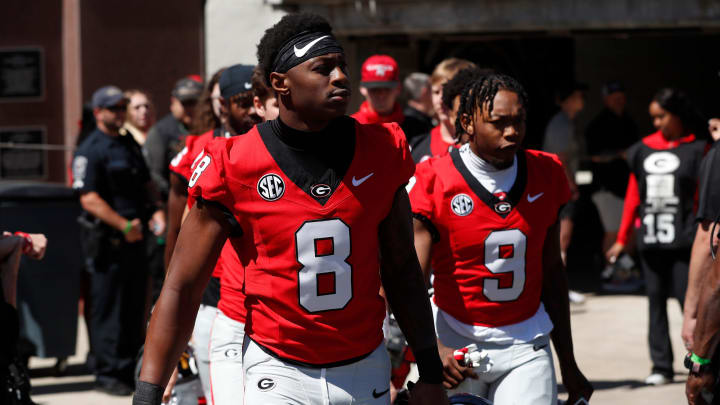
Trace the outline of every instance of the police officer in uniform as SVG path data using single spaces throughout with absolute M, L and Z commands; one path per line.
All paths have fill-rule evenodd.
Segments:
M 128 395 L 132 394 L 135 357 L 144 339 L 144 310 L 148 278 L 145 249 L 142 242 L 149 228 L 159 235 L 165 228 L 165 215 L 153 186 L 139 146 L 131 136 L 120 136 L 119 130 L 124 122 L 127 101 L 119 87 L 105 86 L 93 93 L 92 104 L 97 127 L 78 147 L 73 162 L 73 189 L 77 191 L 84 211 L 81 217 L 83 247 L 86 258 L 86 267 L 91 276 L 86 315 L 89 327 L 90 345 L 89 366 L 96 376 L 96 388 L 111 395 Z

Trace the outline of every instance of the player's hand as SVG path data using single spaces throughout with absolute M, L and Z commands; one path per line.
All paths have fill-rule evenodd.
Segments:
M 29 234 L 32 241 L 32 250 L 26 254 L 27 256 L 37 260 L 41 260 L 44 256 L 46 250 L 47 244 L 47 239 L 44 234 Z
M 594 390 L 591 384 L 577 367 L 576 365 L 573 369 L 568 372 L 562 374 L 562 381 L 569 395 L 568 396 L 567 404 L 576 404 L 582 397 L 585 401 L 589 402 L 591 396 Z
M 162 398 L 162 402 L 165 403 L 169 403 L 171 398 L 172 390 L 173 390 L 178 378 L 178 371 L 177 366 L 176 366 L 172 374 L 163 394 Z
M 444 346 L 438 339 L 438 348 L 440 357 L 443 363 L 443 378 L 444 376 L 443 386 L 447 389 L 456 388 L 466 377 L 477 379 L 478 377 L 472 368 L 460 365 L 453 355 L 455 349 Z
M 703 397 L 703 392 L 709 393 L 712 392 L 716 377 L 711 373 L 697 374 L 690 372 L 686 384 L 686 395 L 689 405 L 710 405 Z
M 695 327 L 697 319 L 693 317 L 683 317 L 683 321 L 681 333 L 681 336 L 685 346 L 688 351 L 692 351 L 693 337 Z
M 622 243 L 615 242 L 611 247 L 606 253 L 606 258 L 610 264 L 614 264 L 618 257 L 624 252 L 625 247 Z
M 708 125 L 709 125 L 708 129 L 710 133 L 712 138 L 714 141 L 718 141 L 720 138 L 720 118 L 713 118 L 709 120 Z
M 430 384 L 419 382 L 415 385 L 410 392 L 409 405 L 449 405 L 449 401 L 446 392 L 442 385 L 438 384 Z
M 136 218 L 130 221 L 131 225 L 130 231 L 125 234 L 125 240 L 131 243 L 139 241 L 143 239 L 142 230 L 142 224 L 140 219 Z

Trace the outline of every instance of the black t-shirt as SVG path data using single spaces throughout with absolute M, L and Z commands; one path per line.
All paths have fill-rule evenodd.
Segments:
M 703 160 L 700 168 L 699 183 L 699 196 L 696 220 L 701 221 L 706 220 L 713 221 L 717 219 L 720 212 L 720 142 L 716 142 L 707 154 Z
M 706 144 L 703 140 L 680 144 L 675 148 L 663 150 L 653 149 L 643 142 L 639 142 L 629 148 L 627 153 L 630 169 L 637 179 L 640 203 L 638 214 L 642 226 L 636 231 L 639 249 L 688 249 L 692 244 L 695 232 L 695 216 L 693 211 L 697 189 L 697 179 Z
M 75 153 L 73 164 L 73 189 L 81 193 L 94 191 L 119 214 L 127 218 L 134 218 L 149 219 L 151 204 L 146 187 L 150 176 L 139 146 L 131 136 L 111 136 L 96 128 L 81 144 Z

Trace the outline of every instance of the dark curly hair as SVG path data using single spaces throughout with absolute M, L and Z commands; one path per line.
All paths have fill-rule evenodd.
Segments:
M 477 108 L 480 108 L 487 103 L 487 107 L 488 113 L 492 112 L 494 106 L 493 101 L 498 91 L 503 90 L 513 92 L 517 94 L 524 109 L 527 110 L 528 104 L 528 96 L 522 85 L 515 79 L 509 76 L 502 74 L 491 74 L 482 77 L 466 86 L 463 91 L 461 96 L 460 105 L 455 124 L 456 130 L 456 134 L 460 134 L 464 132 L 463 125 L 463 117 L 474 118 Z
M 214 115 L 212 104 L 212 92 L 214 87 L 218 82 L 221 75 L 225 70 L 227 68 L 222 68 L 214 73 L 204 89 L 198 101 L 189 133 L 196 134 L 202 134 L 220 126 L 220 119 Z
M 443 85 L 443 90 L 442 103 L 446 108 L 451 109 L 453 101 L 456 97 L 461 95 L 465 87 L 469 84 L 479 79 L 483 76 L 494 73 L 494 70 L 485 68 L 480 68 L 474 66 L 466 68 L 459 71 L 449 80 Z
M 264 72 L 265 80 L 269 87 L 270 83 L 269 78 L 273 62 L 279 51 L 288 39 L 303 32 L 315 32 L 331 34 L 332 28 L 326 19 L 319 15 L 308 13 L 298 13 L 285 15 L 280 21 L 266 31 L 257 46 L 258 67 Z

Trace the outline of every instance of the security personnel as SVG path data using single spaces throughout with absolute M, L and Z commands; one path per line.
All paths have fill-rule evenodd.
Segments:
M 90 340 L 89 366 L 96 376 L 96 388 L 111 395 L 128 395 L 132 393 L 135 357 L 144 339 L 144 312 L 148 277 L 144 244 L 144 223 L 157 235 L 163 232 L 165 225 L 165 215 L 153 186 L 139 146 L 131 136 L 120 136 L 119 131 L 124 122 L 127 101 L 119 87 L 105 86 L 93 93 L 92 104 L 97 127 L 78 147 L 73 162 L 73 189 L 79 192 L 80 203 L 84 211 L 81 217 L 83 246 L 90 278 L 90 289 L 86 316 L 88 320 Z

